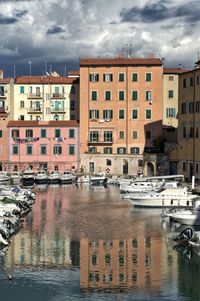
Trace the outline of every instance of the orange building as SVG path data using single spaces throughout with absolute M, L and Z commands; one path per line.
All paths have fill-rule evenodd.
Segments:
M 162 78 L 163 70 L 162 61 L 157 58 L 131 58 L 120 57 L 116 58 L 110 58 L 80 59 L 80 124 L 81 132 L 80 136 L 81 148 L 81 160 L 82 168 L 87 172 L 93 172 L 106 171 L 116 174 L 136 174 L 138 170 L 142 168 L 143 164 L 143 154 L 145 147 L 150 148 L 154 147 L 154 142 L 162 133 Z

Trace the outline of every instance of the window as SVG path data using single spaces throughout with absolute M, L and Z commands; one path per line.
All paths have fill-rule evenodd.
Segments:
M 24 86 L 20 86 L 20 93 L 23 94 L 24 94 Z
M 152 138 L 152 134 L 151 131 L 146 131 L 146 139 L 151 139 Z
M 48 107 L 46 107 L 46 113 L 47 115 L 51 113 L 51 109 Z
M 13 145 L 12 150 L 13 155 L 17 155 L 19 152 L 19 146 L 17 145 Z
M 199 138 L 199 127 L 196 127 L 196 138 Z
M 124 131 L 119 131 L 119 139 L 124 139 Z
M 170 81 L 174 81 L 174 76 L 168 76 L 168 80 Z
M 199 80 L 199 75 L 197 75 L 196 79 L 196 83 L 198 86 L 200 81 Z
M 103 118 L 106 119 L 112 119 L 113 117 L 113 110 L 103 110 Z
M 112 148 L 110 147 L 104 147 L 104 154 L 112 154 Z
M 119 80 L 120 82 L 124 82 L 125 80 L 125 74 L 123 73 L 119 73 Z
M 12 138 L 16 138 L 19 137 L 19 130 L 13 129 L 12 132 Z
M 2 136 L 2 130 L 0 130 L 0 139 Z
M 24 108 L 24 101 L 20 101 L 20 108 Z
M 106 166 L 111 166 L 112 165 L 112 161 L 110 159 L 106 159 Z
M 190 87 L 193 87 L 193 77 L 191 77 L 190 80 Z
M 181 110 L 182 114 L 186 114 L 187 110 L 187 104 L 186 103 L 182 103 L 181 106 Z
M 19 120 L 24 120 L 24 115 L 20 115 L 19 118 Z
M 189 137 L 192 138 L 194 137 L 194 127 L 190 127 L 190 133 Z
M 124 114 L 125 116 L 124 112 L 124 109 L 120 109 L 119 112 L 119 119 L 124 119 Z
M 42 155 L 46 155 L 47 153 L 47 146 L 45 145 L 40 145 L 40 154 Z
M 187 132 L 186 127 L 183 127 L 183 138 L 187 138 Z
M 91 91 L 91 100 L 96 101 L 97 99 L 97 91 Z
M 133 109 L 132 112 L 132 119 L 138 119 L 138 110 L 137 109 Z
M 105 91 L 105 100 L 111 100 L 111 91 Z
M 138 162 L 138 167 L 143 167 L 143 160 L 139 159 Z
M 196 112 L 199 113 L 200 111 L 200 102 L 198 100 L 196 103 Z
M 46 129 L 41 129 L 41 138 L 46 138 Z
M 138 99 L 138 91 L 132 91 L 132 100 L 137 101 Z
M 75 100 L 70 100 L 70 108 L 71 110 L 75 110 Z
M 133 139 L 137 139 L 138 137 L 138 132 L 137 131 L 133 131 L 132 133 L 132 137 Z
M 151 109 L 146 109 L 146 119 L 151 119 L 152 117 Z
M 113 79 L 113 75 L 110 73 L 107 73 L 103 74 L 103 81 L 106 82 L 111 82 Z
M 119 100 L 122 101 L 125 99 L 125 92 L 123 91 L 119 91 Z
M 117 154 L 126 154 L 126 148 L 124 147 L 121 147 L 117 148 Z
M 61 155 L 62 153 L 62 146 L 60 145 L 54 145 L 53 150 L 54 155 Z
M 169 90 L 168 93 L 168 98 L 173 98 L 174 96 L 174 91 L 173 90 Z
M 131 150 L 131 154 L 139 154 L 139 147 L 133 147 L 129 150 Z
M 99 119 L 99 110 L 90 110 L 89 113 L 89 118 L 92 119 Z
M 99 74 L 95 73 L 91 73 L 89 76 L 90 83 L 91 82 L 98 82 L 99 80 Z
M 26 137 L 28 138 L 33 137 L 33 130 L 31 129 L 27 129 L 26 132 Z
M 70 93 L 72 94 L 76 94 L 76 87 L 72 85 L 71 88 Z
M 175 118 L 176 116 L 176 109 L 174 108 L 166 108 L 166 116 L 167 118 L 171 117 Z
M 89 162 L 89 172 L 92 173 L 94 172 L 94 162 Z
M 27 145 L 27 155 L 32 155 L 32 145 Z
M 132 73 L 132 80 L 133 82 L 137 82 L 138 80 L 138 74 L 136 73 Z
M 152 92 L 150 91 L 146 91 L 146 99 L 147 101 L 151 101 L 152 97 Z
M 69 145 L 69 155 L 75 155 L 75 145 Z
M 189 113 L 194 113 L 194 102 L 189 102 Z
M 196 173 L 198 173 L 199 172 L 198 163 L 196 163 Z
M 74 129 L 69 129 L 69 138 L 74 138 L 75 137 L 75 133 Z
M 60 129 L 55 129 L 55 138 L 57 138 L 61 137 L 60 133 Z
M 104 131 L 104 142 L 112 142 L 113 140 L 113 135 L 112 131 Z
M 90 142 L 98 142 L 99 138 L 99 132 L 97 131 L 91 131 L 90 134 Z
M 152 79 L 152 74 L 150 73 L 146 73 L 146 81 L 151 81 Z
M 93 146 L 90 146 L 88 150 L 89 153 L 97 153 L 97 147 Z
M 92 265 L 97 265 L 97 255 L 93 254 L 91 257 L 91 261 Z
M 186 162 L 183 162 L 183 171 L 186 171 Z
M 107 264 L 111 263 L 111 258 L 110 254 L 106 254 L 105 257 L 105 263 Z
M 183 82 L 183 88 L 186 88 L 186 79 L 184 77 Z

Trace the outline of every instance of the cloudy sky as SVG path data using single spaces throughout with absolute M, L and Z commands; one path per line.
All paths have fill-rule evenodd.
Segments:
M 200 47 L 199 25 L 200 21 L 200 6 L 198 0 L 90 0 L 0 0 L 0 32 L 1 36 L 0 51 L 0 68 L 4 69 L 7 76 L 13 75 L 14 65 L 17 75 L 30 72 L 30 61 L 32 74 L 43 74 L 46 65 L 48 70 L 57 70 L 64 74 L 66 63 L 66 69 L 78 69 L 79 57 L 104 56 L 115 56 L 121 53 L 125 55 L 129 54 L 133 57 L 153 55 L 165 58 L 165 65 L 170 67 L 182 64 L 183 67 L 192 67 L 197 58 Z

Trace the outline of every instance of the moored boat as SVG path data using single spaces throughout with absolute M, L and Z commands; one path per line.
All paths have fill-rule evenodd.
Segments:
M 35 179 L 35 183 L 40 184 L 46 184 L 48 180 L 48 176 L 45 170 L 38 170 L 40 171 L 36 174 Z
M 48 179 L 48 183 L 51 184 L 58 184 L 60 179 L 60 175 L 58 171 L 53 171 L 49 174 Z
M 93 185 L 99 185 L 107 183 L 107 178 L 105 174 L 106 173 L 101 172 L 103 173 L 98 173 L 95 175 L 90 177 L 90 184 Z
M 35 176 L 34 171 L 32 169 L 28 169 L 24 171 L 22 177 L 23 186 L 24 185 L 32 185 L 34 184 Z

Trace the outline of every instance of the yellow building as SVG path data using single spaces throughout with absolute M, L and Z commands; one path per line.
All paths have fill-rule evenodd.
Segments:
M 83 167 L 86 172 L 92 172 L 109 171 L 114 174 L 136 174 L 143 166 L 143 153 L 146 148 L 152 148 L 154 140 L 158 138 L 162 133 L 162 78 L 163 72 L 162 61 L 157 58 L 132 58 L 118 57 L 116 58 L 93 58 L 80 60 L 80 129 L 81 127 L 80 140 L 81 162 Z
M 199 153 L 200 145 L 200 85 L 200 61 L 197 61 L 195 69 L 180 74 L 179 89 L 179 123 L 178 140 L 177 151 L 178 161 L 177 159 L 178 167 L 178 173 L 184 174 L 186 178 L 191 179 L 192 175 L 195 175 L 197 179 L 200 179 L 200 151 Z
M 23 76 L 15 79 L 14 88 L 14 95 L 13 118 L 15 120 L 39 120 L 43 121 L 58 120 L 68 120 L 72 119 L 79 120 L 79 77 L 69 77 L 71 78 L 56 76 Z

